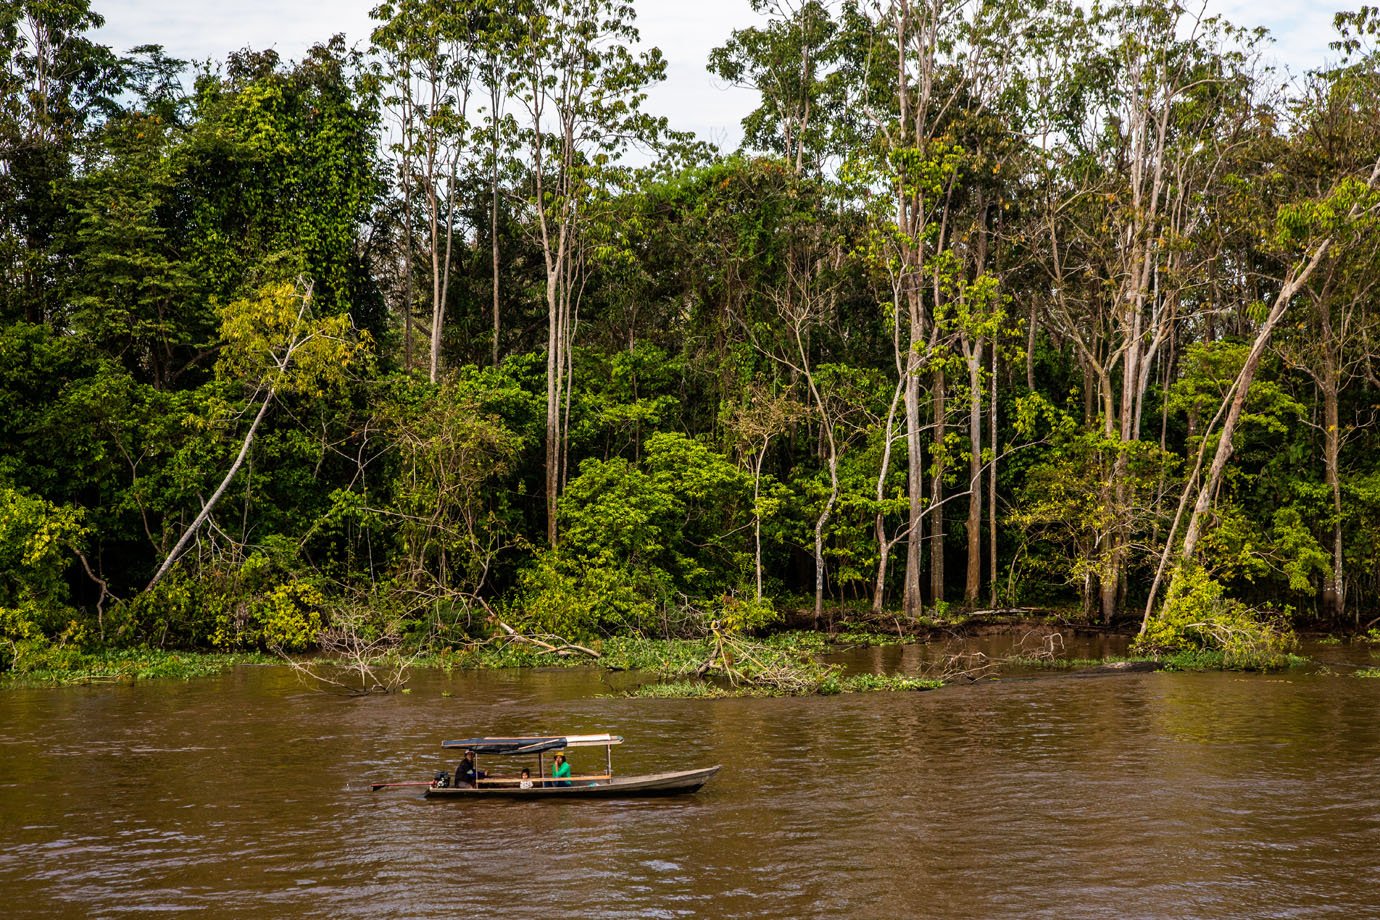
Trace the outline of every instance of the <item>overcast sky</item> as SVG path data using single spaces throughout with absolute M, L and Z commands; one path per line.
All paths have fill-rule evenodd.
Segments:
M 308 46 L 343 31 L 349 44 L 365 44 L 371 27 L 368 12 L 376 0 L 155 0 L 92 0 L 92 7 L 107 19 L 100 40 L 122 52 L 137 44 L 161 44 L 171 56 L 194 60 L 221 59 L 229 52 L 246 47 L 275 49 L 286 59 L 297 59 Z M 747 0 L 634 0 L 644 44 L 660 47 L 668 62 L 666 81 L 650 92 L 651 111 L 668 117 L 673 128 L 695 131 L 700 137 L 726 148 L 735 147 L 742 134 L 738 124 L 755 102 L 751 92 L 722 85 L 704 69 L 709 50 L 727 39 L 732 30 L 759 23 Z M 1273 33 L 1275 61 L 1296 74 L 1321 64 L 1328 56 L 1332 17 L 1341 0 L 1208 0 L 1209 10 L 1244 26 L 1265 26 Z

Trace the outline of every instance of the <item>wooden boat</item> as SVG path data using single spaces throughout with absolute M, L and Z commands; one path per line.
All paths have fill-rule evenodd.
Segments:
M 547 798 L 595 798 L 661 796 L 695 793 L 720 770 L 721 766 L 634 776 L 615 776 L 612 767 L 612 747 L 623 742 L 622 736 L 601 734 L 597 735 L 537 736 L 509 738 L 475 738 L 443 742 L 441 747 L 475 752 L 477 768 L 479 756 L 535 757 L 536 769 L 530 776 L 530 788 L 521 787 L 522 779 L 514 768 L 506 768 L 504 774 L 484 773 L 474 786 L 432 782 L 423 793 L 429 798 L 522 797 Z M 573 774 L 561 780 L 546 775 L 546 757 L 574 747 L 605 747 L 605 771 L 597 774 Z

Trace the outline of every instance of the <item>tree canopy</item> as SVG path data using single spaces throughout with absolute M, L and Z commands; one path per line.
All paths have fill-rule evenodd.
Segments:
M 85 0 L 18 2 L 0 13 L 0 649 L 45 642 L 299 648 L 347 608 L 427 643 L 482 635 L 487 617 L 569 637 L 686 632 L 712 622 L 759 629 L 791 610 L 816 618 L 841 608 L 913 619 L 930 608 L 1061 606 L 1100 621 L 1143 621 L 1148 642 L 1170 642 L 1201 609 L 1365 626 L 1380 606 L 1380 14 L 1370 7 L 1337 16 L 1336 58 L 1289 82 L 1262 62 L 1263 33 L 1157 0 L 884 0 L 753 4 L 764 24 L 727 34 L 708 62 L 718 77 L 758 92 L 740 150 L 716 152 L 646 111 L 646 92 L 665 72 L 660 51 L 639 48 L 635 5 L 621 0 L 398 0 L 378 6 L 369 48 L 327 37 L 297 62 L 249 49 L 195 68 L 148 45 L 120 54 L 92 38 L 101 19 Z

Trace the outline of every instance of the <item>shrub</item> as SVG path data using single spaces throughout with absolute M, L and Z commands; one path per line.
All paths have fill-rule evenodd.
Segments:
M 519 630 L 558 635 L 570 639 L 587 638 L 629 630 L 641 631 L 654 629 L 658 621 L 658 605 L 651 599 L 661 594 L 658 586 L 639 581 L 633 572 L 606 559 L 591 563 L 570 559 L 557 552 L 548 551 L 540 554 L 521 575 L 514 619 Z
M 106 615 L 106 633 L 112 644 L 128 647 L 144 645 L 194 647 L 204 646 L 218 619 L 236 600 L 237 593 L 225 589 L 219 580 L 210 584 L 190 576 L 184 570 L 174 569 L 152 589 L 144 591 L 114 605 Z
M 725 595 L 719 603 L 716 617 L 722 628 L 727 632 L 733 634 L 743 634 L 754 633 L 781 620 L 780 612 L 776 610 L 770 598 L 740 597 L 733 595 Z
M 1220 653 L 1221 666 L 1228 669 L 1260 669 L 1286 667 L 1290 662 L 1289 652 L 1296 644 L 1296 636 L 1286 624 L 1225 596 L 1225 589 L 1199 566 L 1184 564 L 1175 572 L 1161 612 L 1148 623 L 1145 632 L 1132 644 L 1133 653 L 1165 657 L 1194 657 L 1201 653 Z
M 0 607 L 0 673 L 8 671 L 19 661 L 32 652 L 34 645 L 47 645 L 42 635 L 42 631 L 32 619 L 32 611 L 23 606 L 17 607 Z

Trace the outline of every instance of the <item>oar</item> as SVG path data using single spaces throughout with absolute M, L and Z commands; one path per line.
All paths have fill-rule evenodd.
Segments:
M 378 791 L 382 789 L 387 788 L 410 786 L 430 786 L 434 785 L 434 781 L 415 781 L 413 782 L 377 783 L 371 785 L 371 791 Z

